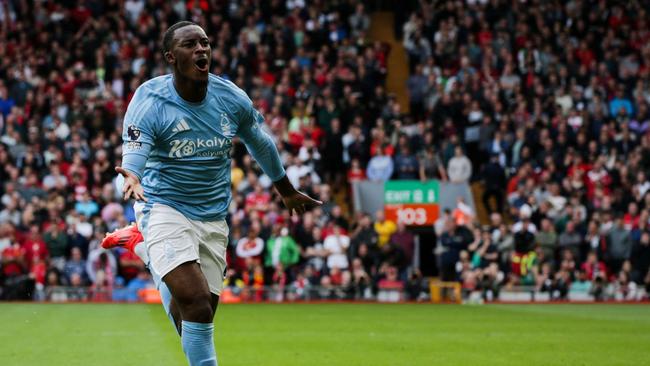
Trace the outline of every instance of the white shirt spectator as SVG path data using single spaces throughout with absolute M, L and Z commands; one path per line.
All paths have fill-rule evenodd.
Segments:
M 68 183 L 67 177 L 61 174 L 49 174 L 43 178 L 43 187 L 47 190 L 54 188 L 63 187 L 67 187 Z
M 326 238 L 323 245 L 325 250 L 329 252 L 327 259 L 327 264 L 328 268 L 335 268 L 344 269 L 348 268 L 348 261 L 346 251 L 349 246 L 350 240 L 348 236 L 343 234 L 331 234 Z
M 300 184 L 300 178 L 301 178 L 309 174 L 314 184 L 318 184 L 321 182 L 320 178 L 313 170 L 310 166 L 299 164 L 301 165 L 291 165 L 286 169 L 286 173 L 287 177 L 294 187 L 298 187 Z
M 112 91 L 114 92 L 116 96 L 122 98 L 124 94 L 124 89 L 125 85 L 124 84 L 124 80 L 120 77 L 121 78 L 117 78 L 113 79 L 111 86 Z
M 299 151 L 298 156 L 298 160 L 299 158 L 302 162 L 306 162 L 312 160 L 316 161 L 320 161 L 321 160 L 321 156 L 318 150 L 319 149 L 302 146 Z
M 649 189 L 650 191 L 650 182 L 646 181 L 640 184 L 637 184 L 636 188 L 637 188 L 641 197 L 645 196 L 646 192 L 648 192 Z
M 369 160 L 366 174 L 369 180 L 374 181 L 385 181 L 389 180 L 393 173 L 394 169 L 394 164 L 392 159 L 390 156 L 382 155 L 377 155 Z
M 452 158 L 450 160 L 448 164 L 448 174 L 449 178 L 452 183 L 467 183 L 471 177 L 472 173 L 472 164 L 470 160 L 464 155 L 461 149 L 457 147 L 456 155 Z

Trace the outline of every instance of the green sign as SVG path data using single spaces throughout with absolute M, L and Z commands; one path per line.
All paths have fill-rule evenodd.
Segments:
M 439 184 L 437 180 L 426 181 L 424 182 L 412 180 L 395 180 L 385 182 L 384 189 L 384 202 L 386 205 L 397 204 L 437 204 L 439 201 Z

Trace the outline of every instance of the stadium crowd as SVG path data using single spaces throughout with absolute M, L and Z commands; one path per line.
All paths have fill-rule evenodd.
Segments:
M 367 40 L 371 17 L 361 1 L 116 1 L 0 2 L 0 251 L 2 298 L 21 298 L 34 283 L 36 299 L 134 300 L 132 291 L 150 286 L 150 278 L 139 258 L 125 250 L 104 251 L 99 245 L 104 234 L 134 221 L 132 203 L 122 203 L 114 168 L 120 165 L 123 114 L 136 87 L 148 79 L 169 72 L 159 51 L 160 35 L 174 22 L 187 18 L 202 26 L 211 38 L 214 74 L 230 79 L 245 90 L 266 118 L 265 128 L 274 137 L 291 183 L 326 204 L 300 216 L 291 216 L 241 142 L 233 144 L 233 198 L 229 213 L 230 237 L 228 289 L 234 295 L 256 300 L 292 298 L 374 298 L 386 290 L 404 291 L 406 300 L 426 297 L 426 285 L 418 268 L 413 266 L 414 233 L 376 213 L 353 213 L 348 206 L 349 183 L 356 180 L 437 179 L 460 183 L 481 182 L 483 196 L 476 199 L 489 210 L 489 225 L 478 225 L 478 216 L 445 211 L 435 224 L 437 265 L 442 280 L 460 281 L 466 293 L 494 299 L 503 288 L 526 286 L 549 292 L 554 299 L 565 299 L 571 291 L 599 298 L 638 299 L 650 288 L 650 170 L 650 32 L 647 9 L 636 0 L 613 6 L 604 1 L 530 1 L 406 2 L 398 14 L 409 15 L 395 27 L 409 56 L 408 107 L 384 90 L 389 46 Z M 64 285 L 80 291 L 48 291 Z

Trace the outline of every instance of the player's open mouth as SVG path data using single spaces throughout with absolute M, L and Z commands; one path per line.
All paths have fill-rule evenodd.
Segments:
M 203 58 L 195 61 L 195 65 L 199 71 L 203 72 L 207 72 L 208 70 L 208 60 L 207 58 Z

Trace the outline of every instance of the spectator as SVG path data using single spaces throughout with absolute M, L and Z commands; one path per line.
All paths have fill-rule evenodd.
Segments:
M 417 64 L 413 73 L 409 77 L 407 81 L 407 88 L 409 96 L 411 114 L 416 118 L 422 118 L 424 115 L 424 100 L 426 91 L 428 87 L 428 79 L 422 72 L 422 64 Z
M 98 213 L 99 211 L 99 207 L 97 203 L 93 201 L 87 189 L 83 188 L 84 189 L 78 190 L 77 197 L 77 202 L 75 205 L 75 210 L 79 213 L 85 216 L 90 217 Z
M 247 194 L 245 204 L 245 209 L 251 216 L 254 212 L 258 217 L 262 217 L 268 210 L 271 198 L 269 193 L 258 183 L 254 187 L 254 191 Z
M 43 182 L 43 188 L 48 191 L 52 189 L 63 190 L 67 188 L 68 183 L 67 179 L 65 175 L 61 174 L 58 164 L 54 163 L 50 165 L 50 174 L 44 177 Z
M 1 85 L 0 86 L 0 114 L 2 115 L 3 119 L 7 117 L 16 103 L 15 102 L 8 94 L 7 88 L 5 86 Z
M 385 218 L 384 210 L 378 210 L 375 215 L 374 229 L 378 237 L 377 244 L 380 248 L 381 247 L 386 244 L 389 240 L 391 236 L 397 229 L 396 224 L 392 221 Z
M 614 227 L 611 230 L 609 234 L 609 240 L 608 253 L 609 259 L 608 266 L 614 273 L 618 273 L 622 266 L 624 261 L 628 260 L 630 257 L 632 246 L 632 241 L 630 237 L 629 231 L 625 229 L 622 218 L 620 216 L 616 218 Z M 628 280 L 626 276 L 625 280 Z
M 599 278 L 601 281 L 607 279 L 607 270 L 605 264 L 599 260 L 596 252 L 590 251 L 587 256 L 586 260 L 581 266 L 581 270 L 585 275 L 588 280 L 593 281 Z
M 125 250 L 124 250 L 119 253 L 118 259 L 117 257 L 119 271 L 118 273 L 126 284 L 130 284 L 130 281 L 138 277 L 139 273 L 145 270 L 144 264 L 135 253 Z
M 614 116 L 625 115 L 633 115 L 633 106 L 631 101 L 624 96 L 624 85 L 619 85 L 616 91 L 616 95 L 609 103 L 609 111 L 610 115 Z
M 555 254 L 558 247 L 558 236 L 552 223 L 550 219 L 544 218 L 541 222 L 541 227 L 539 231 L 535 234 L 535 240 L 540 249 L 542 253 L 542 260 L 553 261 L 555 260 Z
M 570 250 L 575 258 L 580 258 L 580 252 L 582 248 L 583 238 L 581 234 L 577 232 L 574 221 L 569 221 L 563 233 L 559 235 L 558 242 L 558 246 L 561 251 L 566 249 Z
M 463 151 L 460 146 L 456 146 L 454 150 L 454 157 L 449 160 L 447 171 L 451 182 L 459 184 L 464 183 L 468 183 L 471 177 L 472 173 L 472 164 L 470 160 L 465 156 Z
M 394 164 L 392 159 L 389 155 L 384 155 L 385 148 L 386 150 L 386 145 L 385 145 L 378 149 L 378 153 L 373 157 L 369 161 L 366 174 L 369 180 L 374 181 L 385 181 L 389 180 L 392 176 L 394 171 Z
M 347 269 L 349 265 L 346 253 L 350 243 L 350 238 L 341 231 L 341 227 L 335 223 L 332 234 L 328 235 L 323 242 L 323 247 L 327 254 L 327 267 L 331 269 L 335 268 L 343 270 Z
M 413 263 L 413 259 L 415 247 L 415 238 L 412 232 L 409 231 L 404 223 L 398 221 L 397 226 L 397 230 L 390 236 L 389 242 L 397 245 L 404 254 L 405 257 L 404 260 L 407 266 L 409 266 Z
M 351 162 L 350 168 L 347 173 L 347 178 L 349 183 L 351 184 L 355 182 L 362 181 L 366 179 L 366 175 L 365 171 L 361 168 L 360 163 L 358 159 L 353 159 Z
M 465 201 L 464 197 L 460 196 L 456 198 L 456 206 L 452 212 L 452 216 L 457 225 L 465 226 L 470 224 L 474 221 L 475 217 L 475 213 L 472 207 L 468 205 Z
M 357 4 L 355 11 L 348 19 L 352 32 L 352 36 L 357 37 L 362 36 L 368 29 L 370 25 L 370 20 L 369 16 L 365 12 L 365 8 L 363 4 Z
M 126 301 L 133 302 L 140 300 L 140 291 L 152 287 L 153 283 L 148 272 L 144 270 L 141 270 L 136 277 L 131 280 L 126 287 L 127 294 Z
M 489 267 L 492 264 L 498 264 L 498 248 L 493 244 L 491 232 L 488 228 L 484 228 L 476 231 L 478 232 L 474 234 L 474 241 L 468 248 L 473 254 L 471 259 L 473 268 L 477 268 L 481 269 Z M 478 274 L 482 274 L 479 270 Z
M 27 273 L 26 251 L 18 242 L 14 241 L 8 246 L 3 249 L 1 258 L 2 262 L 2 272 L 5 279 L 19 276 L 23 274 Z
M 275 230 L 275 234 L 266 242 L 266 249 L 265 266 L 275 268 L 277 272 L 278 265 L 282 265 L 282 268 L 287 269 L 294 264 L 298 263 L 300 250 L 299 250 L 298 246 L 291 236 L 289 236 L 289 232 L 286 227 L 282 227 Z
M 86 271 L 91 283 L 96 285 L 103 289 L 104 287 L 111 288 L 114 282 L 114 277 L 117 270 L 117 261 L 112 253 L 101 248 L 97 248 L 89 253 L 86 263 Z
M 411 153 L 409 146 L 405 144 L 400 147 L 399 153 L 395 156 L 394 160 L 395 178 L 403 180 L 413 180 L 418 178 L 419 168 L 419 164 L 416 156 Z
M 378 235 L 374 228 L 370 215 L 366 214 L 362 214 L 361 218 L 358 221 L 358 223 L 350 235 L 351 239 L 351 252 L 353 256 L 358 252 L 359 248 L 362 244 L 373 248 L 377 248 L 378 244 Z
M 644 230 L 638 242 L 634 244 L 631 255 L 632 269 L 631 280 L 638 284 L 643 283 L 645 275 L 650 269 L 650 233 Z
M 370 289 L 371 279 L 370 277 L 363 267 L 362 262 L 360 258 L 355 258 L 352 263 L 351 270 L 351 285 L 353 286 L 354 298 L 370 298 L 368 291 Z
M 249 258 L 255 261 L 261 261 L 261 256 L 264 249 L 264 240 L 258 236 L 261 230 L 260 224 L 258 221 L 254 221 L 251 226 L 248 232 L 248 235 L 241 238 L 237 241 L 235 253 L 236 253 L 237 261 L 234 265 L 234 267 L 242 271 L 245 267 L 245 263 Z
M 534 233 L 531 228 L 531 224 L 526 216 L 522 221 L 518 223 L 521 224 L 518 230 L 513 229 L 514 233 L 514 250 L 511 261 L 511 281 L 520 285 L 532 285 L 535 281 L 533 268 L 537 265 L 537 259 L 535 253 L 532 251 L 535 238 Z
M 459 260 L 461 251 L 466 250 L 468 246 L 473 240 L 472 233 L 464 226 L 459 226 L 452 220 L 447 220 L 445 227 L 440 239 L 439 246 L 435 251 L 438 256 L 440 276 L 443 281 L 457 281 L 456 264 Z
M 78 276 L 79 281 L 84 284 L 88 284 L 88 276 L 86 270 L 86 261 L 83 259 L 81 250 L 74 246 L 71 250 L 71 255 L 69 260 L 65 264 L 63 271 L 67 279 L 71 282 L 72 276 L 74 275 Z
M 430 180 L 435 179 L 446 181 L 447 179 L 447 174 L 443 164 L 435 150 L 435 147 L 432 145 L 428 145 L 424 150 L 418 158 L 419 160 L 419 176 L 422 181 Z
M 49 255 L 48 248 L 40 234 L 40 229 L 38 225 L 32 224 L 30 227 L 27 237 L 23 240 L 21 244 L 24 248 L 26 264 L 30 271 L 31 272 L 32 267 L 36 261 L 40 260 L 44 261 L 49 259 Z
M 50 225 L 43 238 L 49 252 L 51 264 L 59 270 L 63 270 L 65 263 L 65 257 L 66 257 L 69 245 L 69 238 L 67 233 L 63 232 L 58 224 Z

